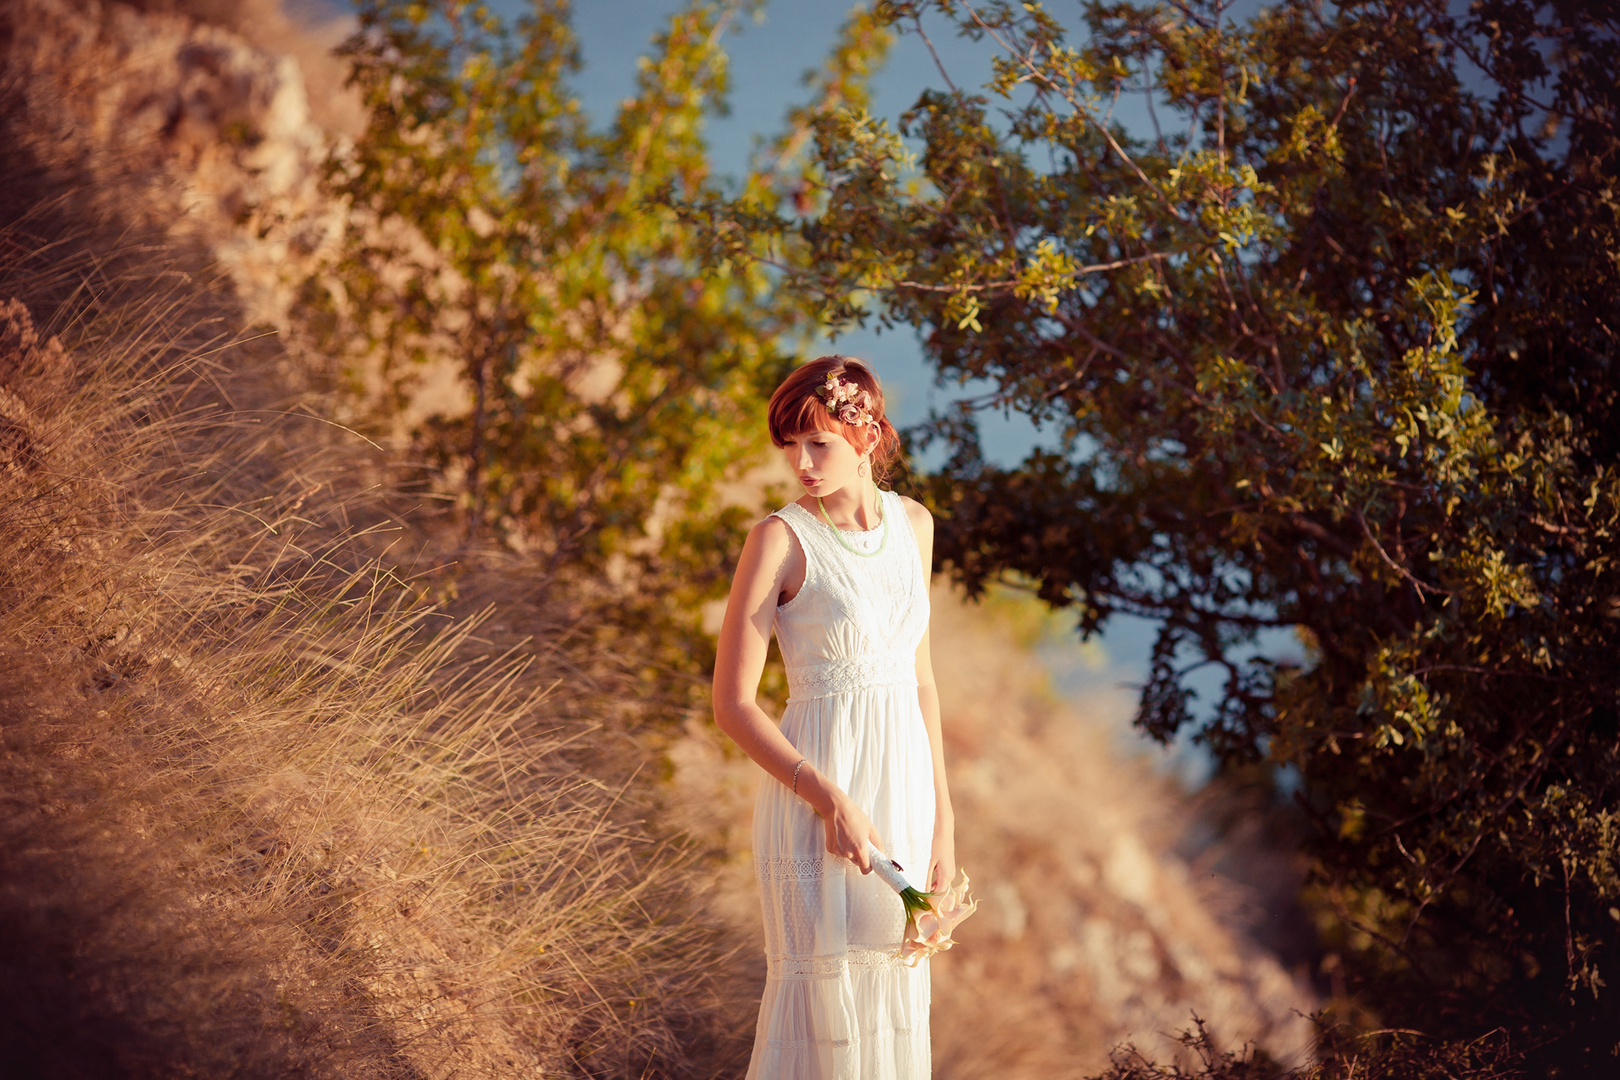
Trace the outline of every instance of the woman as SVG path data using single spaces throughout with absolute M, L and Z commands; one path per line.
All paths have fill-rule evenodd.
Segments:
M 927 644 L 932 518 L 920 504 L 875 486 L 900 450 L 876 376 L 857 360 L 830 355 L 801 366 L 773 394 L 769 407 L 769 433 L 804 487 L 803 495 L 750 530 L 734 580 L 719 640 L 714 686 L 715 722 L 770 774 L 754 809 L 753 846 L 764 911 L 768 972 L 749 1073 L 750 1080 L 908 1080 L 930 1075 L 928 975 L 927 962 L 912 968 L 897 959 L 906 917 L 899 897 L 871 872 L 868 843 L 895 859 L 926 890 L 943 890 L 955 875 L 953 816 L 944 771 L 938 700 Z M 755 702 L 773 626 L 786 664 L 790 696 L 779 728 Z

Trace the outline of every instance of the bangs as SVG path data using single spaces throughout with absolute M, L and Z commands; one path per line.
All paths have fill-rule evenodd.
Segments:
M 793 402 L 784 400 L 772 403 L 768 416 L 768 427 L 772 444 L 781 448 L 787 439 L 796 437 L 810 431 L 826 431 L 848 438 L 850 425 L 845 424 L 832 415 L 819 397 L 812 393 Z

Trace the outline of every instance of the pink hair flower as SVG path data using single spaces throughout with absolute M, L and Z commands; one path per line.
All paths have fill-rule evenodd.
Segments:
M 870 391 L 863 390 L 851 380 L 841 379 L 836 373 L 829 373 L 824 383 L 816 392 L 830 414 L 844 423 L 859 426 L 879 424 L 874 414 L 875 399 Z

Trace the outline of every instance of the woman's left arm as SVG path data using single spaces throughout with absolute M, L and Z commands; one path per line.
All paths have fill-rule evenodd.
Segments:
M 946 774 L 938 692 L 931 661 L 929 634 L 926 630 L 917 651 L 915 663 L 919 703 L 930 741 L 935 794 L 935 822 L 926 889 L 930 891 L 941 891 L 950 885 L 956 874 L 954 843 L 954 816 Z M 926 585 L 931 584 L 932 549 L 934 525 L 932 517 L 922 505 L 909 499 L 904 503 L 918 543 Z

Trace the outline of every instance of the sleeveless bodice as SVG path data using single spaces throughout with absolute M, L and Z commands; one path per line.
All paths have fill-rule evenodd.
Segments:
M 794 502 L 776 512 L 796 534 L 806 558 L 805 581 L 792 600 L 776 608 L 775 626 L 787 673 L 791 701 L 805 701 L 869 687 L 915 684 L 915 653 L 928 626 L 929 610 L 926 582 L 913 530 L 899 495 L 880 491 L 880 508 L 884 524 L 869 532 L 842 533 L 853 546 L 875 549 L 885 528 L 890 532 L 880 554 L 873 557 L 856 556 L 841 545 L 837 531 L 825 520 Z

